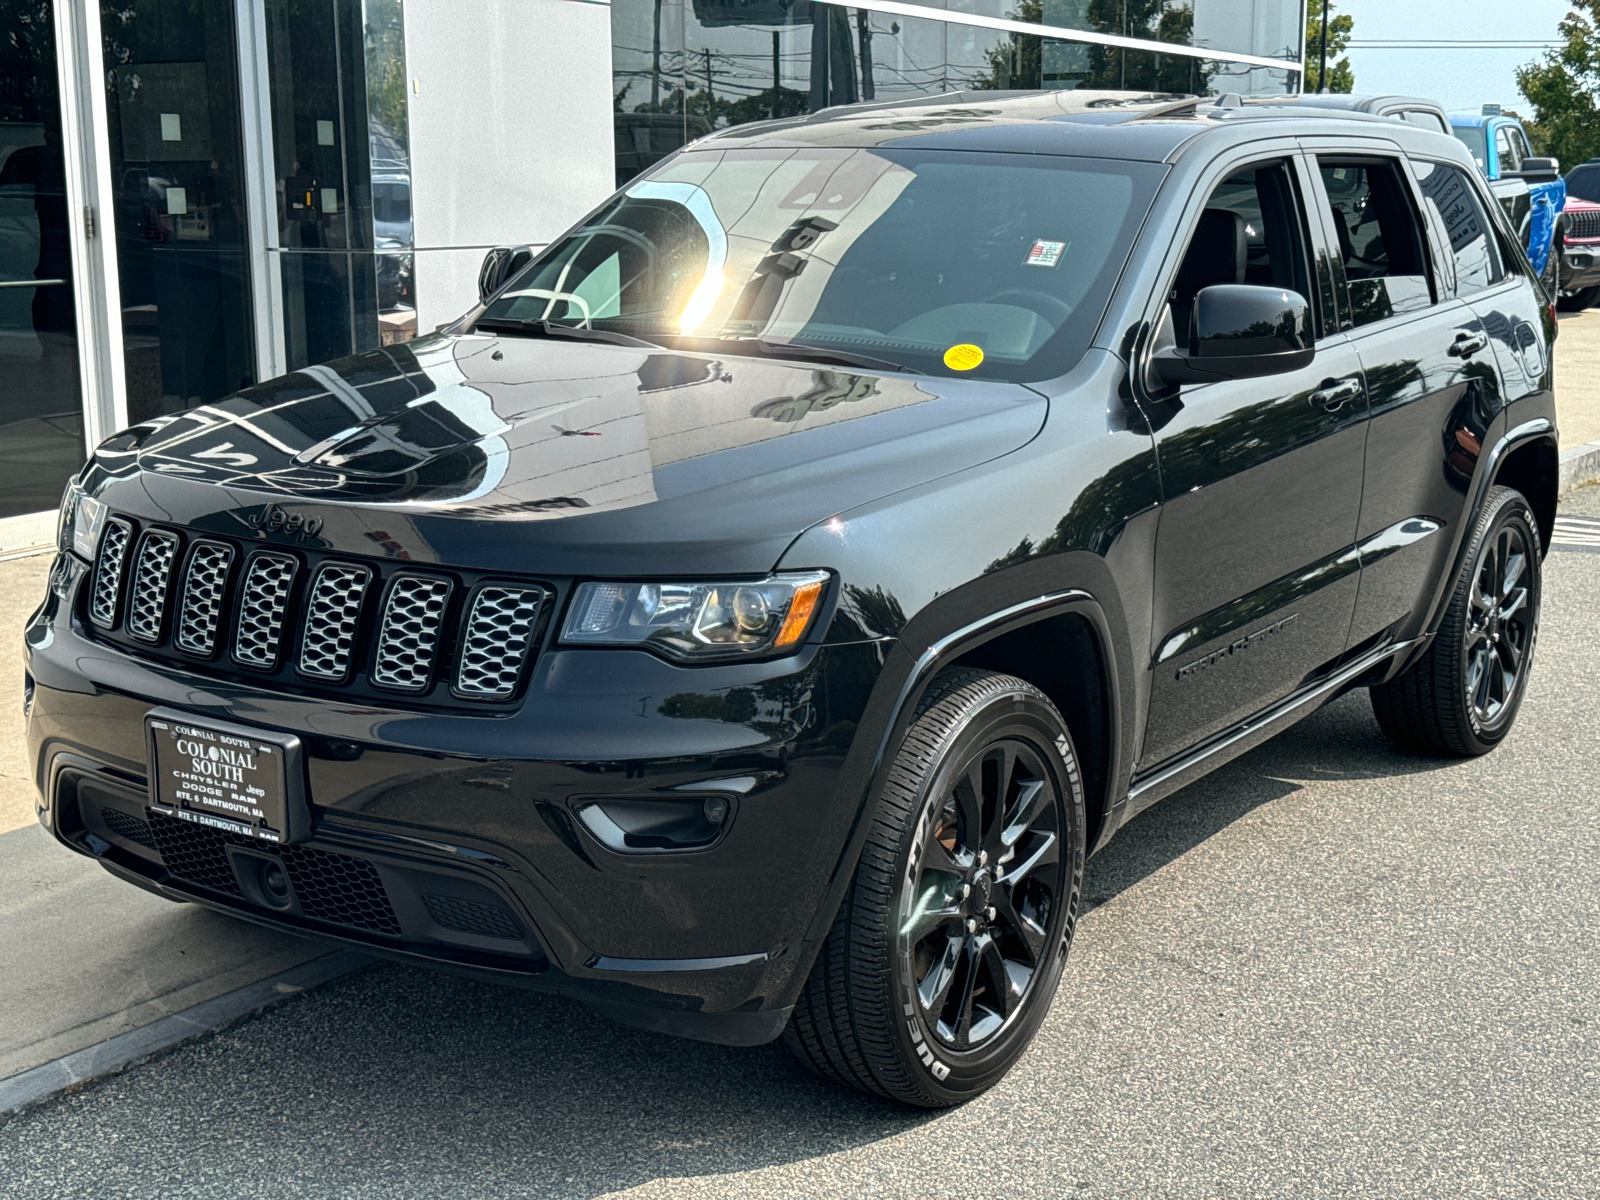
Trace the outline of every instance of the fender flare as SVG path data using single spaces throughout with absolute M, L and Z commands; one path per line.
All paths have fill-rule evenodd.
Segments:
M 1085 618 L 1099 645 L 1110 703 L 1107 718 L 1112 757 L 1099 844 L 1087 848 L 1092 852 L 1114 832 L 1127 797 L 1127 775 L 1131 762 L 1122 745 L 1128 729 L 1123 710 L 1128 697 L 1118 657 L 1118 645 L 1104 607 L 1090 590 L 1071 585 L 1018 602 L 936 637 L 918 654 L 905 673 L 873 747 L 855 818 L 843 849 L 805 935 L 805 942 L 819 944 L 828 934 L 856 870 L 867 837 L 872 810 L 888 776 L 895 754 L 912 722 L 922 696 L 941 669 L 980 645 L 1019 629 L 1056 616 L 1074 615 Z

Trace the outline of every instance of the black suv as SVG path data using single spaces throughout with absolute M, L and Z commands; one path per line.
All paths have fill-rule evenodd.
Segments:
M 1382 727 L 1403 747 L 1442 755 L 1482 755 L 1507 735 L 1528 680 L 1557 481 L 1550 310 L 1510 229 L 1459 142 L 1387 119 L 1296 108 L 1060 94 L 846 110 L 718 133 L 665 160 L 544 251 L 491 254 L 482 304 L 444 332 L 285 377 L 110 438 L 70 488 L 47 598 L 27 628 L 29 730 L 48 829 L 143 889 L 389 954 L 570 994 L 623 1022 L 740 1046 L 779 1038 L 825 1076 L 915 1105 L 946 1106 L 982 1092 L 1017 1059 L 1045 1017 L 1075 929 L 1084 861 L 1136 813 L 1346 691 L 1368 687 Z

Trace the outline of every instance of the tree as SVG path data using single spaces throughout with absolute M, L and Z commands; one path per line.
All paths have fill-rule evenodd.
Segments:
M 1600 49 L 1600 0 L 1572 0 L 1572 7 L 1558 27 L 1564 45 L 1546 51 L 1542 59 L 1519 67 L 1515 74 L 1519 88 L 1532 105 L 1540 136 L 1540 150 L 1558 159 L 1567 168 L 1600 153 Z
M 1354 72 L 1348 57 L 1341 57 L 1352 37 L 1353 17 L 1347 13 L 1329 17 L 1327 32 L 1328 90 L 1335 93 L 1351 93 L 1354 89 Z M 1308 0 L 1305 57 L 1304 92 L 1309 93 L 1321 92 L 1322 20 L 1325 0 Z

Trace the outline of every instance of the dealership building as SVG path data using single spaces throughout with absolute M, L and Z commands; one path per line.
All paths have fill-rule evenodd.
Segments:
M 851 103 L 888 103 L 958 91 L 1087 88 L 1182 93 L 1298 93 L 1304 48 L 1304 0 L 877 0 L 843 6 L 805 0 L 37 0 L 7 0 L 0 8 L 0 552 L 50 535 L 45 516 L 90 447 L 122 426 L 215 400 L 249 384 L 339 356 L 404 340 L 456 317 L 473 302 L 482 254 L 496 244 L 546 244 L 628 180 L 685 143 L 715 129 Z

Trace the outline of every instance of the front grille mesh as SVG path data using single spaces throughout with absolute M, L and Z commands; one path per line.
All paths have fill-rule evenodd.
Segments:
M 539 612 L 542 593 L 538 590 L 491 585 L 480 589 L 474 598 L 466 623 L 456 689 L 460 694 L 495 699 L 509 697 L 515 690 L 522 667 L 530 648 L 533 626 Z
M 233 548 L 223 543 L 202 542 L 196 545 L 191 555 L 180 604 L 175 643 L 183 651 L 208 657 L 214 653 L 223 612 L 223 601 L 228 572 L 234 557 Z
M 202 667 L 193 659 L 214 659 L 226 643 L 233 661 L 256 672 L 293 672 L 307 681 L 424 695 L 439 687 L 463 701 L 491 703 L 513 699 L 526 676 L 550 590 L 535 584 L 498 581 L 460 588 L 452 578 L 403 569 L 385 577 L 370 564 L 314 557 L 306 586 L 298 584 L 304 556 L 273 550 L 256 550 L 210 536 L 192 537 L 180 530 L 139 527 L 125 518 L 110 516 L 86 590 L 87 616 L 115 642 L 167 648 L 187 655 L 186 670 Z
M 1567 226 L 1567 235 L 1569 239 L 1600 239 L 1600 210 L 1579 210 L 1566 212 Z
M 247 565 L 233 651 L 235 660 L 248 666 L 269 669 L 275 666 L 282 633 L 283 617 L 296 567 L 295 560 L 285 555 L 261 553 L 252 557 Z
M 424 893 L 421 898 L 431 918 L 442 928 L 482 936 L 517 940 L 525 935 L 523 929 L 513 916 L 500 905 Z
M 401 575 L 394 579 L 384 610 L 372 672 L 373 682 L 381 686 L 410 691 L 422 691 L 428 684 L 438 641 L 439 631 L 450 590 L 449 581 L 427 576 Z
M 365 567 L 347 564 L 330 564 L 322 567 L 316 575 L 307 600 L 299 667 L 304 674 L 328 680 L 343 680 L 348 673 L 364 594 L 369 575 Z
M 310 918 L 384 934 L 399 935 L 401 927 L 375 865 L 363 859 L 307 846 L 281 846 L 268 850 L 280 859 L 304 914 Z M 227 846 L 249 846 L 259 851 L 269 849 L 250 838 L 147 810 L 153 841 L 171 875 L 196 886 L 235 897 L 243 895 L 227 853 Z
M 89 605 L 90 618 L 101 627 L 110 628 L 115 624 L 120 594 L 123 562 L 132 533 L 131 525 L 125 521 L 113 518 L 108 521 L 103 537 L 96 567 Z
M 126 619 L 128 633 L 142 641 L 153 643 L 159 641 L 165 619 L 171 570 L 178 543 L 177 535 L 167 530 L 149 530 L 144 536 L 133 574 L 129 609 Z
M 146 846 L 154 847 L 154 837 L 147 822 L 110 807 L 102 807 L 100 815 L 105 826 L 116 835 Z

